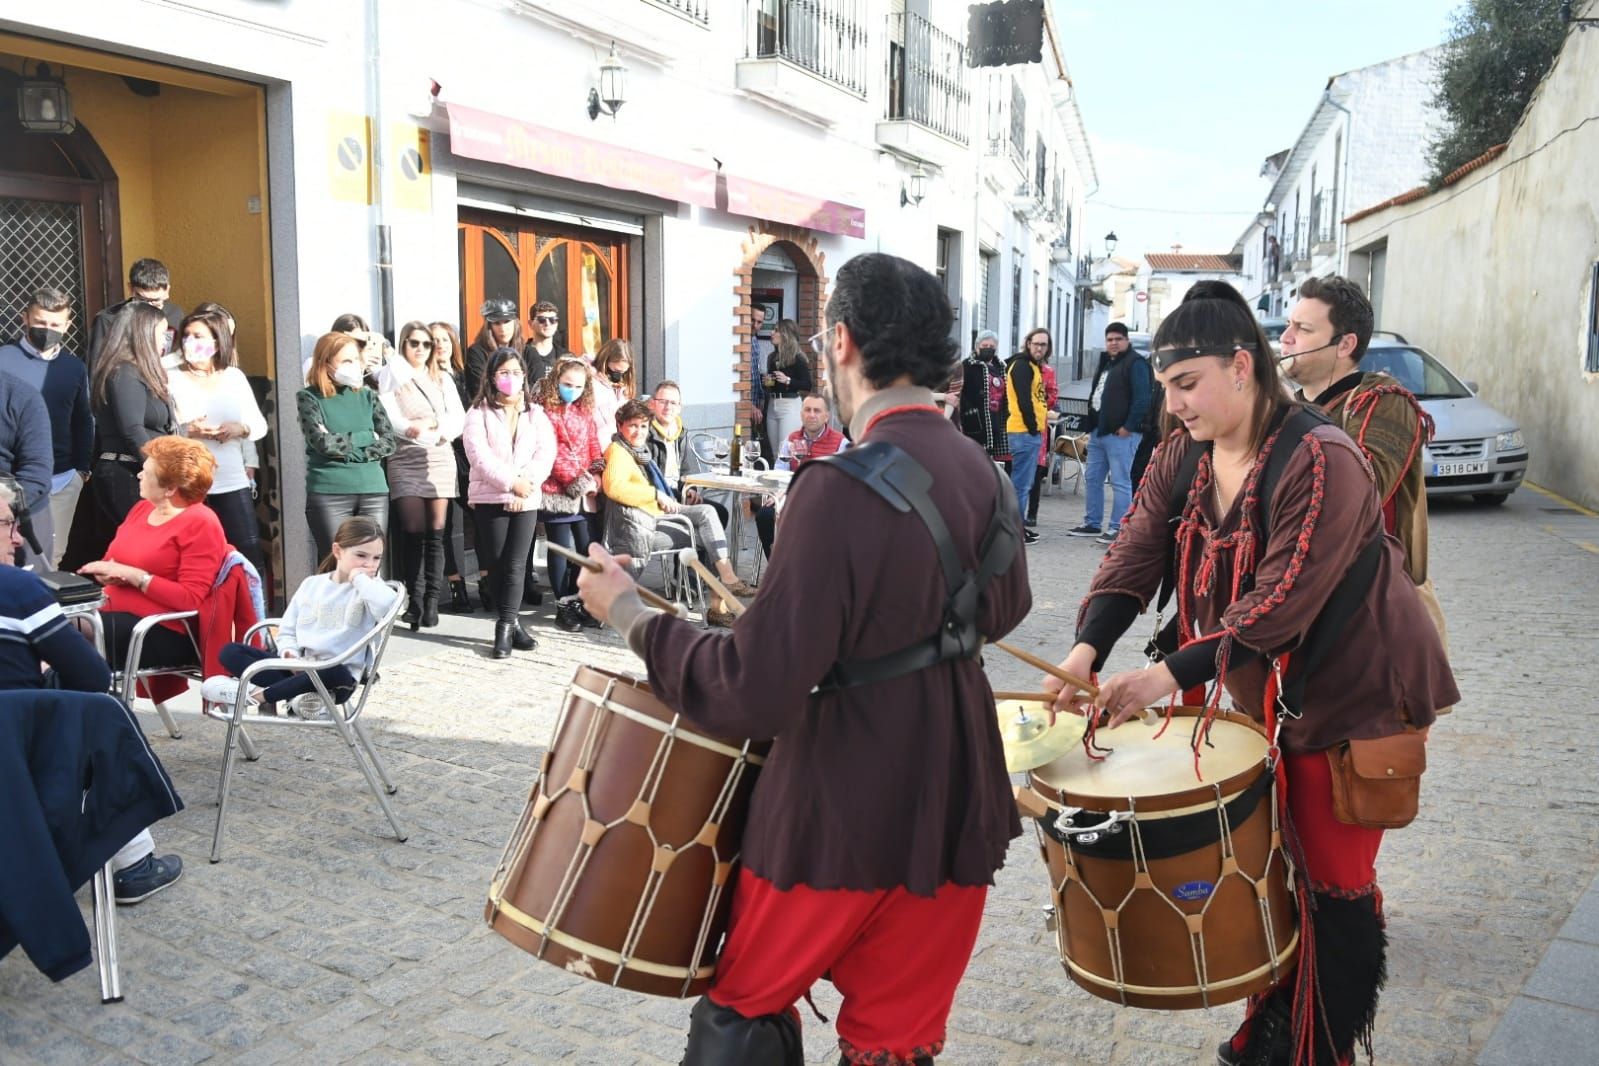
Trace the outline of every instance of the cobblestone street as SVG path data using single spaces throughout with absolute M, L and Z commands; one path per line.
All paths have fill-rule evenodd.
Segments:
M 633 669 L 637 663 L 609 630 L 596 638 L 557 632 L 542 611 L 539 651 L 499 663 L 487 659 L 487 617 L 448 621 L 435 635 L 396 640 L 369 721 L 400 787 L 394 803 L 411 839 L 397 844 L 335 736 L 257 729 L 262 760 L 239 765 L 223 863 L 207 864 L 223 726 L 186 715 L 182 740 L 166 738 L 154 716 L 142 718 L 189 808 L 155 829 L 159 850 L 183 856 L 186 876 L 171 890 L 119 914 L 125 1004 L 101 1007 L 93 968 L 53 987 L 16 951 L 0 965 L 0 1061 L 53 1064 L 239 1062 L 677 1063 L 690 1005 L 613 991 L 538 962 L 486 930 L 481 917 L 489 876 L 524 801 L 566 683 L 577 662 Z M 1433 730 L 1420 820 L 1388 838 L 1380 864 L 1392 952 L 1375 1045 L 1381 1063 L 1472 1063 L 1599 868 L 1599 732 L 1593 732 L 1593 606 L 1599 603 L 1599 521 L 1529 489 L 1502 506 L 1434 505 L 1431 560 L 1448 618 L 1462 705 Z M 1041 921 L 1047 885 L 1030 830 L 1018 840 L 991 896 L 977 951 L 957 999 L 944 1063 L 1195 1064 L 1213 1062 L 1213 1044 L 1232 1030 L 1239 1008 L 1170 1014 L 1112 1007 L 1070 984 Z M 1081 496 L 1045 497 L 1042 542 L 1028 550 L 1037 604 L 1016 642 L 1054 658 L 1064 651 L 1079 599 L 1102 549 L 1063 534 L 1081 519 Z M 832 1027 L 805 1015 L 809 1061 L 836 1062 Z M 1000 657 L 989 663 L 996 686 L 1025 687 L 1035 679 L 1031 670 Z M 818 986 L 816 1004 L 830 1018 L 838 1002 L 830 986 Z M 1131 666 L 1144 623 L 1116 659 Z

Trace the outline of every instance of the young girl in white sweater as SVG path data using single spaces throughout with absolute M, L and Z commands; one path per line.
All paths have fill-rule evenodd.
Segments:
M 330 556 L 323 563 L 321 572 L 303 581 L 286 608 L 279 627 L 276 652 L 241 643 L 229 643 L 218 655 L 229 676 L 219 675 L 205 680 L 201 697 L 230 710 L 237 696 L 238 678 L 251 663 L 270 658 L 329 658 L 339 655 L 368 635 L 400 595 L 378 577 L 385 544 L 383 529 L 370 517 L 354 516 L 345 520 L 336 531 Z M 261 713 L 276 714 L 276 703 L 316 691 L 309 671 L 266 670 L 253 676 L 252 701 L 261 704 Z M 366 661 L 358 658 L 347 664 L 317 671 L 329 693 L 341 703 L 353 691 Z

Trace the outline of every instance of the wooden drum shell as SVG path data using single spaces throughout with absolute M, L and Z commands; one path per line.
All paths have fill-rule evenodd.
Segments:
M 709 738 L 688 726 L 653 696 L 645 682 L 589 667 L 578 667 L 523 816 L 494 875 L 485 915 L 492 929 L 526 951 L 580 976 L 647 994 L 680 997 L 699 995 L 709 987 L 725 930 L 746 813 L 765 747 Z

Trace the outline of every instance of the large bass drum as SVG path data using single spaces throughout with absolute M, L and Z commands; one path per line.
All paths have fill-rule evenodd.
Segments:
M 585 666 L 577 669 L 526 808 L 494 874 L 485 913 L 491 928 L 524 950 L 580 976 L 648 994 L 685 998 L 709 987 L 725 930 L 746 812 L 766 746 L 711 738 L 693 729 L 655 697 L 643 681 Z
M 1196 764 L 1193 739 L 1201 708 L 1177 708 L 1163 732 L 1158 714 L 1095 734 L 1105 758 L 1096 762 L 1081 747 L 1029 773 L 1030 787 L 1018 790 L 1018 806 L 1036 819 L 1042 854 L 1050 875 L 1058 949 L 1070 978 L 1093 995 L 1123 1004 L 1165 1010 L 1201 1008 L 1230 1002 L 1269 988 L 1292 969 L 1298 946 L 1291 865 L 1286 854 L 1264 731 L 1244 715 L 1222 714 L 1212 723 Z

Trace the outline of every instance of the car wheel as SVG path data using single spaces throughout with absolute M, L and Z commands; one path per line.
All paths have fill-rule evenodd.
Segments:
M 1503 505 L 1510 497 L 1511 493 L 1478 493 L 1473 496 L 1474 500 L 1479 503 L 1484 505 L 1495 506 Z

